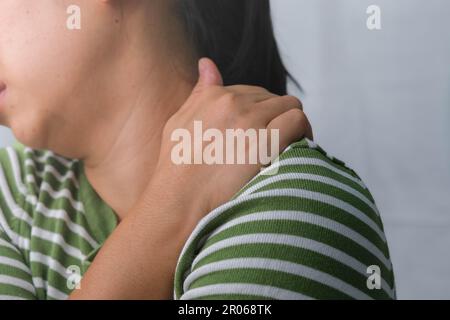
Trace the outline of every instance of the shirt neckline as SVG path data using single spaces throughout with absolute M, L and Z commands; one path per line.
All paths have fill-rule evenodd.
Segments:
M 92 232 L 95 239 L 101 246 L 118 225 L 119 221 L 118 215 L 115 212 L 99 195 L 91 185 L 85 174 L 84 165 L 82 161 L 79 161 L 79 193 L 84 207 L 85 215 L 90 231 Z

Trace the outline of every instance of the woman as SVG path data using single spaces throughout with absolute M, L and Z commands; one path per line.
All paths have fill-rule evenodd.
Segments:
M 20 143 L 0 151 L 0 297 L 26 299 L 203 299 L 226 298 L 234 299 L 373 298 L 395 298 L 393 274 L 381 221 L 370 193 L 355 173 L 312 142 L 311 129 L 297 99 L 286 95 L 287 72 L 282 63 L 273 34 L 268 1 L 168 0 L 70 0 L 2 0 L 0 6 L 0 38 L 0 122 L 12 129 Z M 260 173 L 261 165 L 176 165 L 171 158 L 174 146 L 171 135 L 178 129 L 193 131 L 193 121 L 201 121 L 204 128 L 214 128 L 221 132 L 236 128 L 278 129 L 280 156 L 271 176 Z M 66 27 L 67 8 L 75 2 L 81 9 L 81 30 L 71 30 Z M 380 281 L 371 282 L 367 269 L 379 267 Z

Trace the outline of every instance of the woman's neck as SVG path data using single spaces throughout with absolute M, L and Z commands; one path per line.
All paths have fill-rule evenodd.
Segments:
M 158 95 L 153 89 L 143 93 L 140 99 L 129 111 L 120 126 L 111 126 L 108 132 L 102 132 L 102 140 L 97 140 L 89 156 L 83 159 L 86 176 L 93 187 L 106 203 L 112 207 L 122 220 L 141 195 L 151 178 L 156 166 L 159 154 L 163 128 L 168 119 L 175 113 L 188 97 L 192 89 L 190 84 L 181 80 L 171 80 L 168 76 L 161 75 L 158 86 L 164 86 Z
M 181 34 L 168 26 L 164 28 L 168 33 L 146 34 L 141 35 L 137 32 L 126 32 L 124 44 L 118 51 L 116 62 L 107 77 L 107 84 L 112 94 L 106 100 L 113 114 L 107 116 L 107 120 L 98 119 L 95 132 L 89 132 L 89 145 L 82 160 L 87 178 L 93 187 L 106 203 L 112 207 L 122 220 L 141 195 L 151 178 L 158 160 L 163 128 L 167 121 L 181 106 L 189 96 L 196 82 L 196 61 L 186 54 L 187 48 L 181 39 L 174 39 L 174 35 Z M 151 40 L 143 41 L 140 36 L 147 36 Z M 133 26 L 129 26 L 128 30 L 133 30 Z

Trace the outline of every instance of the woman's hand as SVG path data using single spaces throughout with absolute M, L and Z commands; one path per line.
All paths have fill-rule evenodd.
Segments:
M 178 201 L 183 208 L 190 208 L 173 214 L 173 218 L 179 220 L 185 231 L 181 235 L 181 241 L 184 242 L 200 219 L 209 212 L 232 198 L 266 163 L 249 163 L 251 150 L 257 155 L 260 153 L 258 141 L 246 139 L 243 141 L 246 145 L 244 149 L 245 154 L 240 154 L 247 164 L 236 164 L 236 156 L 241 150 L 233 149 L 235 164 L 175 164 L 174 153 L 175 142 L 171 139 L 173 134 L 182 130 L 194 139 L 194 121 L 201 123 L 203 133 L 211 129 L 222 132 L 222 137 L 226 138 L 226 130 L 246 129 L 267 129 L 266 150 L 271 150 L 271 142 L 278 143 L 277 148 L 280 152 L 292 143 L 304 137 L 312 138 L 312 131 L 308 120 L 302 110 L 301 102 L 293 96 L 277 96 L 260 87 L 238 85 L 234 86 L 224 87 L 220 72 L 211 60 L 204 58 L 199 63 L 199 80 L 191 95 L 182 107 L 167 123 L 164 130 L 159 160 L 148 193 L 153 202 L 157 190 L 173 190 L 164 196 L 171 198 L 166 201 Z M 189 142 L 192 152 L 186 157 L 194 163 L 194 153 L 198 153 L 196 158 L 201 160 L 206 146 L 204 142 L 197 151 L 194 143 Z M 233 141 L 223 141 L 223 148 L 215 151 L 222 153 L 219 157 L 226 163 L 226 144 Z M 279 141 L 271 141 L 270 132 L 275 129 L 279 131 Z
M 213 62 L 204 58 L 200 62 L 200 79 L 190 97 L 177 113 L 165 125 L 158 163 L 155 173 L 141 198 L 121 222 L 100 250 L 91 266 L 83 277 L 80 288 L 71 294 L 70 299 L 171 299 L 173 290 L 173 279 L 177 261 L 185 242 L 199 221 L 210 211 L 231 198 L 237 192 L 260 170 L 260 164 L 240 164 L 228 165 L 188 164 L 178 165 L 173 162 L 172 153 L 175 144 L 171 138 L 174 131 L 186 128 L 193 138 L 194 121 L 202 121 L 203 131 L 211 128 L 216 129 L 223 133 L 226 129 L 279 129 L 279 151 L 304 136 L 312 138 L 312 132 L 308 121 L 301 109 L 300 100 L 290 96 L 278 97 L 261 88 L 246 86 L 238 86 L 224 87 L 220 74 Z M 252 146 L 246 149 L 246 160 Z

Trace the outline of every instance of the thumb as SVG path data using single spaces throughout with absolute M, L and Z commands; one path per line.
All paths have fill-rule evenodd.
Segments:
M 199 79 L 195 89 L 202 89 L 208 86 L 223 86 L 223 81 L 221 73 L 216 65 L 211 59 L 207 58 L 203 58 L 199 60 Z

